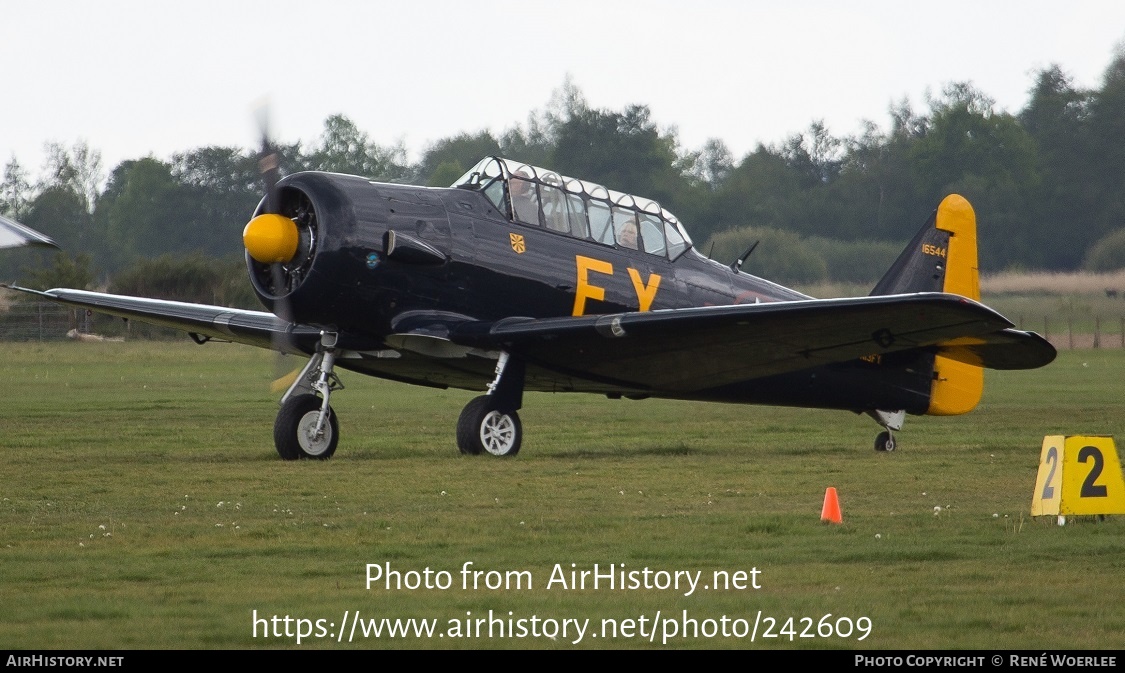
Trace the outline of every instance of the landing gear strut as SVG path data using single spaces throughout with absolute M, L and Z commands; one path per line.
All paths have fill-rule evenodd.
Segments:
M 475 398 L 466 405 L 459 418 L 457 426 L 457 442 L 460 453 L 474 455 L 485 453 L 496 456 L 515 456 L 519 451 L 522 440 L 522 426 L 517 411 L 522 406 L 525 366 L 521 360 L 511 358 L 507 352 L 502 352 L 496 366 L 496 377 L 489 387 L 486 395 Z
M 330 393 L 344 388 L 334 371 L 334 364 L 337 354 L 336 345 L 337 335 L 333 333 L 321 333 L 321 349 L 313 356 L 281 400 L 281 408 L 275 420 L 274 432 L 275 448 L 282 459 L 295 460 L 303 458 L 326 460 L 334 454 L 339 440 L 339 431 L 336 416 L 330 405 Z

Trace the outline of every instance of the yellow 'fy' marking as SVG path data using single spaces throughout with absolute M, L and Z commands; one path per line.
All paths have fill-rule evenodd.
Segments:
M 575 255 L 577 283 L 572 316 L 584 316 L 587 300 L 605 301 L 605 288 L 590 284 L 589 275 L 590 271 L 612 276 L 614 271 L 611 263 L 579 255 Z M 627 267 L 638 301 L 639 311 L 648 311 L 652 306 L 661 282 L 660 274 L 651 273 L 647 282 L 643 281 L 639 271 L 631 267 Z

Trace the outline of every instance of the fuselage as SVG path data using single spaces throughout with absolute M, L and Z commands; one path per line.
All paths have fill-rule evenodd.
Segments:
M 357 177 L 322 173 L 305 173 L 287 177 L 280 185 L 284 191 L 297 190 L 309 198 L 316 213 L 315 249 L 297 284 L 283 294 L 269 289 L 269 269 L 250 260 L 251 277 L 262 301 L 272 310 L 283 298 L 296 322 L 373 335 L 394 334 L 396 319 L 409 312 L 440 311 L 488 321 L 517 316 L 534 318 L 805 299 L 806 295 L 707 259 L 690 247 L 672 261 L 668 256 L 590 240 L 509 219 L 481 193 L 459 188 L 433 188 L 377 183 Z M 389 232 L 432 246 L 444 259 L 399 259 L 385 250 Z
M 509 196 L 490 198 L 484 189 L 434 188 L 378 183 L 354 176 L 300 172 L 279 183 L 286 216 L 293 217 L 301 229 L 301 247 L 280 281 L 278 267 L 247 260 L 254 287 L 267 307 L 290 321 L 334 331 L 381 354 L 340 361 L 339 366 L 386 378 L 424 385 L 481 389 L 491 379 L 494 359 L 466 357 L 444 361 L 418 357 L 397 347 L 396 335 L 422 333 L 441 339 L 449 336 L 450 324 L 598 314 L 810 299 L 806 295 L 708 259 L 667 229 L 664 242 L 623 245 L 611 236 L 576 236 L 571 229 L 548 227 L 544 208 L 536 224 L 516 218 Z M 549 375 L 529 363 L 527 390 L 602 392 L 610 395 L 649 396 L 846 409 L 906 408 L 920 413 L 928 403 L 928 380 L 905 367 L 859 361 L 686 393 L 638 389 Z

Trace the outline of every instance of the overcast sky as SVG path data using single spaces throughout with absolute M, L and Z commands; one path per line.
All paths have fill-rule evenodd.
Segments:
M 887 128 L 889 104 L 909 97 L 916 110 L 926 110 L 924 95 L 954 81 L 970 81 L 1010 113 L 1023 108 L 1035 71 L 1057 63 L 1081 86 L 1096 87 L 1125 34 L 1125 2 L 1096 0 L 944 1 L 928 3 L 897 1 L 614 1 L 496 2 L 491 0 L 387 2 L 282 0 L 213 2 L 0 0 L 0 61 L 4 66 L 4 94 L 0 106 L 0 169 L 14 156 L 34 176 L 41 170 L 44 142 L 86 142 L 101 153 L 106 172 L 121 161 L 151 154 L 159 158 L 206 145 L 256 146 L 254 110 L 264 98 L 271 102 L 274 135 L 283 142 L 315 142 L 328 115 L 342 112 L 380 143 L 404 142 L 414 159 L 433 141 L 464 131 L 490 130 L 498 135 L 543 107 L 568 74 L 593 106 L 618 110 L 631 103 L 648 104 L 658 125 L 677 127 L 682 146 L 697 149 L 710 137 L 722 138 L 739 158 L 760 143 L 776 143 L 821 118 L 837 136 L 856 133 L 866 118 Z

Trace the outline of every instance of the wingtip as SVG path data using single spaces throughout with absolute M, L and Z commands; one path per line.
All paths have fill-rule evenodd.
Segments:
M 60 246 L 50 237 L 29 227 L 0 214 L 0 248 L 31 247 L 51 247 L 62 250 Z

